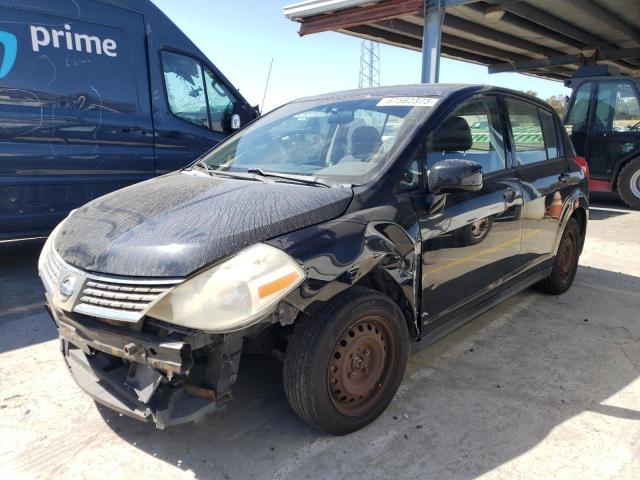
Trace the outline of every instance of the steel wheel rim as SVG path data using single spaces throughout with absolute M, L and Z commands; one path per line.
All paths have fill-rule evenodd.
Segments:
M 471 235 L 475 238 L 479 238 L 483 237 L 486 233 L 488 229 L 489 225 L 489 221 L 486 217 L 485 219 L 480 220 L 471 224 Z
M 390 321 L 380 316 L 367 316 L 356 321 L 343 332 L 332 350 L 327 372 L 327 384 L 332 404 L 340 414 L 347 416 L 359 416 L 366 413 L 376 403 L 391 379 L 392 368 L 397 356 L 397 348 L 394 341 Z
M 632 174 L 630 181 L 630 187 L 632 194 L 638 198 L 640 198 L 640 169 L 638 170 Z
M 558 253 L 559 259 L 558 267 L 560 280 L 565 284 L 568 280 L 573 268 L 575 259 L 574 259 L 577 248 L 577 241 L 574 232 L 569 231 L 563 239 L 561 247 Z

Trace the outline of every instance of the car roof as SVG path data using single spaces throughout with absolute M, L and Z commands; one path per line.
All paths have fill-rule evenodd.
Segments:
M 334 92 L 300 98 L 295 101 L 303 101 L 329 99 L 342 99 L 370 97 L 405 96 L 444 96 L 452 92 L 471 88 L 476 89 L 481 88 L 481 85 L 458 84 L 408 84 L 406 85 L 397 85 L 378 87 L 354 89 Z
M 478 84 L 455 84 L 439 83 L 437 84 L 416 84 L 396 85 L 379 87 L 355 89 L 333 92 L 300 98 L 294 101 L 296 102 L 322 100 L 340 100 L 373 97 L 411 96 L 422 97 L 442 97 L 449 96 L 456 93 L 465 93 L 469 94 L 478 93 L 500 93 L 518 97 L 538 104 L 548 109 L 552 109 L 547 103 L 540 99 L 523 92 L 502 87 Z

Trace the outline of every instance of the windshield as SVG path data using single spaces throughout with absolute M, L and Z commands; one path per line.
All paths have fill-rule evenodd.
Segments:
M 264 116 L 214 149 L 203 158 L 203 162 L 213 171 L 276 173 L 281 174 L 310 176 L 332 184 L 362 184 L 372 179 L 384 166 L 402 140 L 413 130 L 435 103 L 436 99 L 423 97 L 404 97 L 368 98 L 335 101 L 335 99 L 305 101 L 290 103 Z

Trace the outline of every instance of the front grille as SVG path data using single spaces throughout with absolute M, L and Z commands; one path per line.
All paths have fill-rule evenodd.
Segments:
M 100 282 L 93 280 L 88 280 L 85 285 L 80 298 L 80 302 L 115 309 L 131 311 L 140 311 L 144 310 L 161 295 L 173 287 L 175 284 L 157 285 L 134 285 Z
M 136 322 L 142 317 L 150 306 L 168 291 L 184 280 L 180 279 L 125 277 L 89 273 L 64 262 L 54 249 L 50 248 L 42 267 L 41 273 L 47 289 L 55 296 L 60 281 L 69 275 L 77 278 L 77 295 L 67 302 L 60 305 L 63 309 L 95 317 L 104 318 L 117 321 Z

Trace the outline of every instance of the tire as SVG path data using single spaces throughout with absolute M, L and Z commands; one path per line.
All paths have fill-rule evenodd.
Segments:
M 410 351 L 409 338 L 405 317 L 395 302 L 380 293 L 361 287 L 353 287 L 331 300 L 317 315 L 300 318 L 296 323 L 288 345 L 284 363 L 283 378 L 285 393 L 290 405 L 303 421 L 319 431 L 334 435 L 344 435 L 360 429 L 375 420 L 386 408 L 393 398 L 402 380 Z
M 618 193 L 621 199 L 630 207 L 636 209 L 640 209 L 640 157 L 632 160 L 623 167 L 618 176 L 617 185 Z
M 568 291 L 572 284 L 577 270 L 582 240 L 580 227 L 578 223 L 574 218 L 570 218 L 566 225 L 562 235 L 551 273 L 548 277 L 543 280 L 536 285 L 538 289 L 545 293 L 553 295 L 560 295 Z

